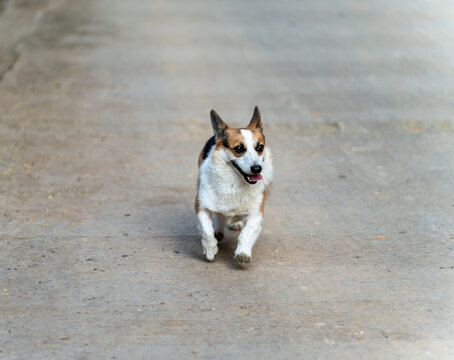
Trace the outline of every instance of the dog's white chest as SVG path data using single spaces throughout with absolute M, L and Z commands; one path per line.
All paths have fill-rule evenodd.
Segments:
M 245 187 L 232 186 L 227 191 L 216 194 L 216 204 L 213 204 L 217 210 L 227 216 L 244 215 L 248 215 L 251 209 L 256 207 L 260 203 L 263 190 L 261 184 L 255 184 L 253 189 L 248 189 Z
M 213 212 L 221 213 L 227 216 L 246 215 L 250 214 L 251 209 L 258 209 L 262 200 L 262 195 L 264 191 L 264 183 L 259 183 L 252 185 L 246 184 L 243 179 L 230 168 L 225 168 L 221 169 L 213 167 L 210 160 L 201 166 L 200 174 L 199 200 L 202 206 Z

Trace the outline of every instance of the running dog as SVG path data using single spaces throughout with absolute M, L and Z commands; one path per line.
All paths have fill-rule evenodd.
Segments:
M 209 261 L 213 261 L 218 251 L 218 242 L 224 238 L 224 228 L 227 224 L 231 230 L 241 231 L 238 238 L 238 243 L 233 259 L 240 264 L 250 263 L 252 258 L 252 249 L 261 231 L 266 197 L 273 173 L 271 150 L 266 145 L 259 108 L 255 107 L 253 115 L 248 126 L 244 128 L 230 128 L 213 109 L 210 113 L 214 136 L 208 140 L 200 154 L 198 162 L 199 167 L 198 188 L 195 203 L 195 209 L 198 220 L 198 228 L 205 257 Z

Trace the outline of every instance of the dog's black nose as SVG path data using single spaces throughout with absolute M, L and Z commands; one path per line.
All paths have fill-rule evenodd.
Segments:
M 251 168 L 251 172 L 254 174 L 259 174 L 262 170 L 262 169 L 261 165 L 252 165 Z

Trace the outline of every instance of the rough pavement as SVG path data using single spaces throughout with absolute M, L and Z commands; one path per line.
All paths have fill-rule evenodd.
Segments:
M 340 1 L 198 1 L 42 0 L 30 1 L 8 0 L 0 17 L 0 320 L 0 357 L 5 359 L 94 358 L 118 359 L 231 358 L 274 359 L 452 359 L 454 355 L 454 199 L 453 195 L 454 153 L 453 95 L 454 91 L 454 8 L 448 1 L 378 2 Z M 261 108 L 267 139 L 274 152 L 276 176 L 262 235 L 255 248 L 253 264 L 243 270 L 233 265 L 234 233 L 229 234 L 214 264 L 203 261 L 193 211 L 198 153 L 211 132 L 208 113 L 214 107 L 232 125 L 246 125 L 256 104 Z

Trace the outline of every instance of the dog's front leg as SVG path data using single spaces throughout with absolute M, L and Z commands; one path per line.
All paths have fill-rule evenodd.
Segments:
M 206 257 L 207 261 L 213 261 L 218 251 L 217 241 L 214 235 L 214 232 L 212 220 L 210 212 L 207 210 L 200 210 L 197 215 L 198 219 L 198 229 L 201 237 L 201 241 L 203 248 L 203 252 Z
M 261 231 L 262 227 L 262 216 L 261 213 L 249 216 L 239 236 L 237 248 L 236 247 L 234 258 L 236 262 L 242 264 L 251 262 L 252 249 Z

